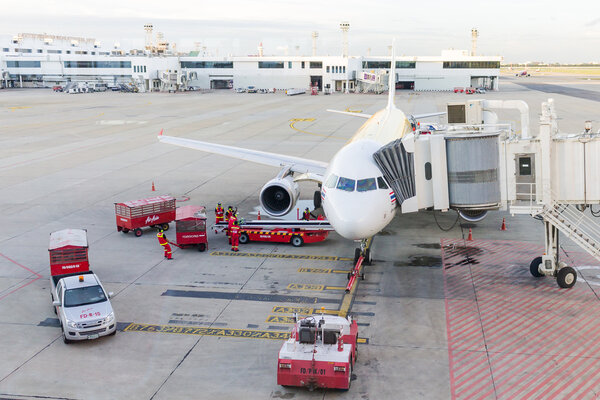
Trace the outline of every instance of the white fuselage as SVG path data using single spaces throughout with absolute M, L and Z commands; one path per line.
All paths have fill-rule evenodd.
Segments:
M 373 154 L 383 146 L 402 137 L 412 130 L 411 125 L 403 112 L 391 105 L 375 114 L 364 123 L 346 145 L 338 151 L 328 166 L 324 177 L 322 189 L 322 203 L 325 214 L 334 229 L 345 238 L 355 240 L 366 239 L 376 234 L 389 224 L 395 215 L 396 203 L 394 192 L 382 178 L 382 173 L 373 158 Z

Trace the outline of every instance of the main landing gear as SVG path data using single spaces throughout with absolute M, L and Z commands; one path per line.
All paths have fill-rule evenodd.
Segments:
M 577 274 L 574 268 L 568 266 L 565 262 L 559 261 L 559 233 L 558 229 L 548 222 L 544 220 L 545 236 L 545 254 L 532 260 L 530 267 L 530 273 L 535 277 L 551 276 L 555 277 L 559 287 L 564 288 L 570 288 L 574 286 L 577 280 Z

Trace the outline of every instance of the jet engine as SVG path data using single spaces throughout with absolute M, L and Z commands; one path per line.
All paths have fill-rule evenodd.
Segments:
M 282 216 L 288 213 L 295 205 L 300 193 L 299 187 L 296 182 L 294 182 L 293 177 L 288 175 L 282 178 L 278 177 L 275 178 L 266 183 L 261 190 L 259 200 L 262 207 L 269 215 L 276 217 Z
M 487 215 L 488 211 L 486 210 L 474 210 L 464 209 L 462 210 L 458 210 L 458 212 L 461 218 L 468 222 L 475 223 L 482 221 Z

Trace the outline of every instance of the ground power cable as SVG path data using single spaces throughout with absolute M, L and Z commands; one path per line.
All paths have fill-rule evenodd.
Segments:
M 469 274 L 471 278 L 471 282 L 473 289 L 474 298 L 475 304 L 477 308 L 477 312 L 479 316 L 479 320 L 483 342 L 485 347 L 485 351 L 487 358 L 488 367 L 491 381 L 494 392 L 494 397 L 497 398 L 497 393 L 496 384 L 494 379 L 493 370 L 491 364 L 489 350 L 481 316 L 481 311 L 473 274 L 472 268 L 474 264 L 470 254 L 471 247 L 467 246 L 464 229 L 465 227 L 461 222 L 460 226 L 463 244 L 463 248 L 465 249 L 465 255 L 467 263 L 469 267 Z

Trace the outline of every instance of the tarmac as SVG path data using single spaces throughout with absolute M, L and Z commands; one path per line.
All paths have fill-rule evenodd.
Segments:
M 505 211 L 491 212 L 484 221 L 475 225 L 460 223 L 443 232 L 430 212 L 397 216 L 373 241 L 374 265 L 369 267 L 349 302 L 343 293 L 356 245 L 332 232 L 326 241 L 295 248 L 288 244 L 254 243 L 240 246 L 240 253 L 231 253 L 224 234 L 208 231 L 209 250 L 174 249 L 174 261 L 166 261 L 152 229 L 139 238 L 116 231 L 114 203 L 163 194 L 173 195 L 181 205 L 238 206 L 240 215 L 251 218 L 262 186 L 279 173 L 276 169 L 158 143 L 158 133 L 328 161 L 359 127 L 364 120 L 326 112 L 327 108 L 373 113 L 386 105 L 386 96 L 366 94 L 331 95 L 235 94 L 230 91 L 143 94 L 119 93 L 62 94 L 46 89 L 0 90 L 0 206 L 4 213 L 0 244 L 0 399 L 10 399 L 420 399 L 593 398 L 600 389 L 600 353 L 596 344 L 600 263 L 581 254 L 581 250 L 565 240 L 563 246 L 572 265 L 582 274 L 574 289 L 560 290 L 552 278 L 534 279 L 529 273 L 529 262 L 543 250 L 543 226 L 527 216 L 512 217 Z M 279 387 L 276 383 L 277 353 L 290 328 L 291 312 L 312 313 L 323 307 L 330 312 L 346 311 L 359 320 L 359 355 L 349 391 Z M 119 327 L 116 336 L 65 345 L 51 303 L 47 247 L 50 232 L 66 228 L 87 228 L 91 268 L 114 295 L 112 301 Z M 409 114 L 444 110 L 446 102 L 467 98 L 518 99 L 529 102 L 532 134 L 537 132 L 541 102 L 553 96 L 563 132 L 581 132 L 586 119 L 598 120 L 599 81 L 576 77 L 532 77 L 501 77 L 500 91 L 471 95 L 437 92 L 427 93 L 397 92 L 396 105 Z M 455 221 L 455 213 L 436 214 L 440 227 L 449 228 Z M 315 184 L 302 183 L 302 200 L 312 199 Z M 518 112 L 499 112 L 500 119 L 518 125 Z M 469 226 L 476 241 L 465 242 Z M 509 231 L 499 230 L 505 217 Z M 559 93 L 547 93 L 551 87 L 560 87 Z M 174 229 L 165 233 L 174 240 Z

